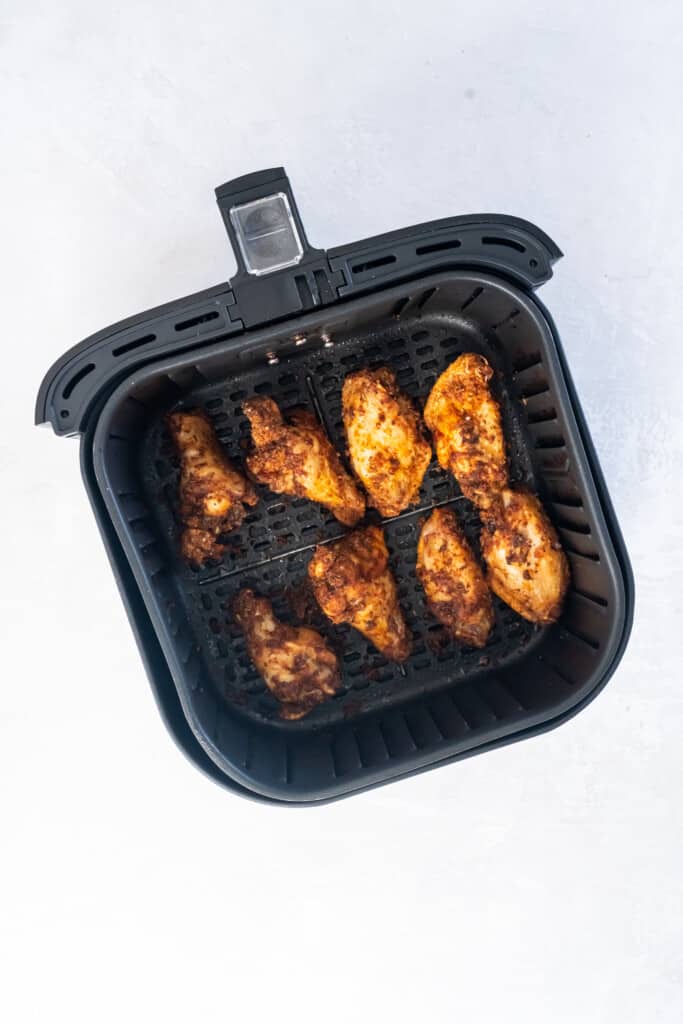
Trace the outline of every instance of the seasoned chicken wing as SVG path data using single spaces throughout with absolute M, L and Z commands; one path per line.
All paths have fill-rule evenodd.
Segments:
M 398 602 L 396 583 L 388 564 L 388 552 L 382 530 L 373 525 L 353 531 L 340 540 L 328 545 L 320 545 L 316 548 L 308 569 L 314 595 L 323 612 L 335 624 L 347 622 L 367 637 L 387 659 L 400 662 L 406 659 L 410 652 L 410 635 Z
M 232 464 L 224 452 L 207 416 L 201 411 L 171 413 L 167 418 L 167 425 L 180 457 L 179 512 L 184 527 L 181 539 L 181 549 L 184 557 L 193 564 L 201 565 L 210 558 L 220 557 L 226 546 L 218 540 L 220 536 L 239 526 L 246 515 L 245 505 L 255 506 L 259 498 L 253 487 Z
M 548 623 L 558 620 L 569 581 L 569 567 L 557 535 L 537 497 L 529 492 L 505 488 L 501 494 L 501 503 L 489 520 L 485 519 L 481 537 L 482 550 L 488 569 L 487 579 L 492 590 L 521 616 L 533 622 Z
M 500 408 L 490 391 L 489 384 L 493 371 L 487 360 L 478 354 L 466 353 L 459 356 L 439 377 L 433 387 L 424 409 L 424 419 L 433 436 L 438 460 L 443 468 L 451 471 L 456 478 L 464 495 L 484 511 L 497 502 L 499 492 L 508 484 L 505 446 Z
M 436 508 L 422 527 L 417 550 L 417 574 L 423 586 L 430 610 L 457 640 L 476 647 L 484 647 L 494 626 L 494 613 L 491 595 L 482 570 L 453 512 L 444 508 Z
M 417 500 L 420 486 L 431 458 L 431 446 L 427 441 L 420 416 L 409 397 L 399 389 L 395 375 L 387 366 L 375 370 L 365 369 L 353 373 L 345 378 L 342 393 L 343 418 L 351 464 L 369 495 L 369 503 L 384 517 L 395 516 Z
M 316 706 L 338 691 L 341 679 L 337 657 L 320 634 L 311 628 L 289 626 L 278 620 L 268 599 L 256 596 L 252 590 L 244 589 L 239 592 L 232 605 L 235 620 L 244 633 L 249 655 L 270 691 L 281 704 L 280 717 L 289 720 L 302 718 Z
M 359 489 L 344 468 L 339 456 L 313 414 L 304 409 L 292 410 L 285 421 L 276 403 L 268 397 L 257 397 L 244 402 L 242 408 L 250 423 L 254 448 L 246 461 L 248 469 L 254 478 L 276 492 L 309 498 L 328 507 L 339 521 L 348 526 L 355 525 L 365 513 L 365 500 Z

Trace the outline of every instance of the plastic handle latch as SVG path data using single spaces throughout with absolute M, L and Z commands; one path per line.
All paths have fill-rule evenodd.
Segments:
M 241 177 L 218 187 L 216 193 L 218 204 L 235 253 L 240 273 L 258 277 L 297 266 L 313 251 L 308 244 L 288 178 L 283 168 L 274 168 Z

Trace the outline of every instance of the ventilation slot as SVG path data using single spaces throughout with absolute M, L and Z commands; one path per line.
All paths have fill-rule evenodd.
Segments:
M 313 272 L 315 282 L 319 293 L 320 301 L 324 303 L 331 302 L 334 298 L 334 294 L 327 277 L 324 271 L 320 269 L 315 269 Z
M 495 237 L 491 236 L 484 236 L 481 240 L 483 245 L 490 245 L 501 246 L 513 249 L 518 252 L 523 253 L 526 251 L 525 246 L 518 242 L 508 238 Z
M 568 542 L 566 538 L 562 537 L 562 546 L 566 554 L 570 555 L 573 557 L 586 559 L 593 562 L 598 563 L 600 559 L 597 553 L 585 551 L 579 551 Z
M 444 738 L 450 739 L 466 734 L 469 730 L 469 726 L 455 708 L 449 696 L 445 694 L 435 698 L 429 704 L 429 710 L 438 730 Z
M 569 508 L 583 508 L 583 501 L 579 494 L 569 494 L 565 489 L 559 490 L 564 485 L 554 482 L 549 482 L 546 487 L 552 501 L 559 506 L 565 506 Z
M 540 383 L 523 390 L 520 393 L 522 399 L 525 400 L 532 398 L 538 395 L 543 394 L 549 391 L 549 387 L 547 383 Z
M 407 733 L 411 743 L 415 750 L 419 749 L 421 745 L 413 728 L 408 714 L 404 714 L 404 718 L 403 720 L 405 727 Z
M 95 363 L 88 363 L 77 372 L 69 381 L 63 389 L 62 396 L 65 400 L 69 398 L 78 384 L 90 373 L 95 369 Z
M 416 255 L 420 256 L 445 251 L 457 249 L 461 246 L 461 241 L 456 239 L 437 242 L 422 246 L 416 248 Z
M 483 287 L 476 287 L 473 291 L 469 297 L 465 300 L 461 306 L 461 311 L 463 311 L 469 307 L 484 291 Z
M 219 315 L 218 311 L 212 310 L 196 316 L 192 318 L 175 324 L 174 329 L 178 332 L 187 330 L 213 320 L 218 319 Z
M 514 361 L 514 370 L 518 375 L 535 366 L 539 365 L 543 361 L 539 353 L 533 353 L 525 357 L 523 356 Z
M 590 535 L 591 530 L 587 523 L 576 523 L 562 516 L 554 515 L 554 522 L 556 527 L 565 529 L 585 535 Z
M 599 642 L 573 628 L 565 627 L 564 631 L 571 636 L 577 639 L 594 650 L 598 650 L 601 646 Z
M 540 459 L 539 466 L 540 471 L 551 476 L 563 476 L 568 474 L 570 470 L 570 465 L 568 457 L 562 453 L 561 449 L 555 450 L 551 449 L 545 451 Z
M 423 310 L 426 305 L 429 301 L 437 292 L 437 288 L 432 288 L 426 290 L 419 299 L 417 303 L 417 309 Z
M 295 282 L 302 307 L 306 309 L 311 308 L 314 304 L 313 298 L 309 284 L 305 275 L 297 275 L 295 278 Z
M 545 422 L 553 421 L 557 418 L 557 414 L 555 408 L 551 406 L 545 408 L 541 408 L 536 411 L 529 412 L 527 416 L 527 421 L 529 425 L 538 424 Z
M 472 687 L 463 687 L 453 698 L 457 708 L 472 728 L 479 728 L 490 725 L 498 720 L 495 711 L 487 704 L 479 693 Z
M 156 340 L 156 334 L 149 334 L 130 341 L 112 350 L 112 355 L 117 357 L 146 345 Z
M 574 628 L 575 622 L 581 631 L 587 630 L 589 632 L 597 631 L 601 635 L 606 613 L 606 604 L 600 605 L 591 598 L 587 598 L 573 589 L 569 593 L 567 611 L 563 619 L 563 624 L 565 628 L 570 630 Z
M 538 449 L 559 449 L 565 447 L 565 443 L 564 439 L 561 435 L 549 434 L 546 436 L 537 438 L 534 446 Z
M 392 711 L 380 724 L 382 736 L 390 757 L 404 756 L 412 753 L 418 749 L 409 731 L 403 715 Z
M 544 659 L 544 663 L 566 686 L 575 686 L 576 682 L 567 676 L 564 671 L 546 659 Z
M 372 766 L 386 762 L 391 756 L 386 742 L 381 730 L 375 726 L 367 725 L 356 729 L 355 735 L 361 760 L 364 766 Z
M 572 592 L 585 600 L 604 608 L 608 607 L 609 602 L 604 598 L 594 594 L 586 592 L 574 587 Z
M 396 256 L 392 254 L 388 254 L 388 255 L 357 264 L 352 267 L 352 271 L 354 274 L 358 274 L 387 265 L 389 265 L 396 262 Z
M 514 309 L 511 313 L 502 320 L 492 326 L 492 330 L 496 331 L 507 325 L 511 323 L 519 316 L 520 312 L 518 309 Z
M 419 749 L 441 743 L 444 738 L 428 708 L 424 707 L 418 707 L 405 713 L 405 723 L 417 749 Z
M 357 771 L 363 766 L 358 745 L 353 732 L 349 729 L 338 734 L 334 739 L 332 745 L 333 770 L 334 776 L 338 778 Z

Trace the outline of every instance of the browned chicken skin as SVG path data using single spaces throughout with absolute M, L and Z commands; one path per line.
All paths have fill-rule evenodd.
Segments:
M 167 425 L 180 457 L 179 512 L 184 527 L 181 539 L 181 551 L 187 560 L 200 566 L 209 559 L 221 556 L 226 546 L 218 540 L 219 536 L 239 526 L 246 515 L 245 505 L 256 506 L 259 497 L 253 487 L 232 464 L 224 452 L 207 416 L 201 411 L 171 413 L 167 418 Z
M 316 706 L 336 693 L 339 688 L 341 679 L 337 657 L 320 634 L 309 627 L 293 627 L 280 622 L 274 614 L 269 600 L 255 595 L 249 588 L 239 592 L 232 605 L 235 620 L 245 635 L 249 655 L 270 691 L 281 704 L 280 717 L 287 720 L 301 719 Z
M 465 353 L 458 357 L 439 377 L 433 387 L 424 409 L 424 419 L 433 436 L 438 461 L 443 468 L 451 471 L 456 478 L 464 495 L 483 510 L 496 503 L 499 493 L 508 481 L 504 438 L 500 408 L 490 391 L 489 382 L 493 374 L 491 366 L 484 357 L 473 353 Z
M 323 429 L 313 414 L 302 408 L 288 413 L 286 422 L 276 403 L 268 397 L 257 397 L 244 402 L 242 408 L 250 423 L 254 448 L 246 461 L 247 467 L 254 478 L 276 492 L 304 497 L 327 506 L 339 521 L 352 527 L 364 516 L 365 501 L 359 489 L 344 468 L 337 452 L 327 438 Z
M 501 503 L 490 519 L 485 520 L 481 536 L 482 551 L 488 568 L 487 580 L 492 590 L 521 616 L 533 622 L 544 624 L 557 621 L 569 582 L 569 566 L 557 535 L 537 497 L 529 492 L 505 488 L 501 494 Z
M 478 647 L 485 646 L 494 625 L 494 613 L 491 595 L 482 570 L 466 539 L 454 513 L 444 508 L 436 508 L 422 527 L 417 550 L 417 574 L 423 586 L 430 610 L 457 640 Z
M 433 434 L 438 460 L 443 467 L 451 470 L 459 482 L 463 494 L 478 506 L 484 526 L 481 537 L 482 551 L 488 568 L 487 581 L 492 590 L 518 613 L 533 622 L 550 623 L 559 616 L 569 580 L 569 567 L 558 538 L 538 499 L 530 493 L 509 488 L 500 408 L 488 388 L 493 372 L 485 358 L 472 352 L 459 356 L 437 380 L 425 406 L 425 421 Z
M 417 500 L 421 483 L 431 458 L 431 445 L 426 441 L 421 418 L 409 397 L 399 389 L 394 373 L 386 366 L 375 370 L 364 369 L 346 376 L 342 392 L 342 410 L 351 465 L 369 494 L 369 503 L 384 517 L 395 516 Z
M 347 622 L 368 638 L 387 659 L 400 662 L 405 660 L 410 652 L 411 638 L 398 602 L 396 583 L 388 564 L 388 552 L 381 528 L 373 525 L 356 530 L 330 545 L 320 545 L 316 548 L 308 569 L 314 595 L 323 612 L 335 624 Z

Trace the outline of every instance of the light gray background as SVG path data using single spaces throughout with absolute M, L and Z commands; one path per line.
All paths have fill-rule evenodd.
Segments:
M 676 1023 L 683 1019 L 681 919 L 683 444 L 681 373 L 683 12 L 679 2 L 355 3 L 99 2 L 0 0 L 1 282 L 2 291 L 1 586 L 0 817 L 0 1014 L 7 1022 L 349 1020 Z M 312 243 L 327 246 L 448 214 L 494 210 L 530 218 L 552 234 L 566 254 L 542 295 L 556 319 L 632 557 L 639 590 L 634 635 L 618 674 L 590 708 L 557 732 L 323 808 L 300 811 L 263 808 L 224 793 L 183 761 L 160 722 L 79 478 L 77 443 L 31 427 L 33 400 L 44 371 L 70 344 L 122 317 L 224 280 L 235 268 L 211 189 L 231 176 L 282 163 L 289 169 Z

